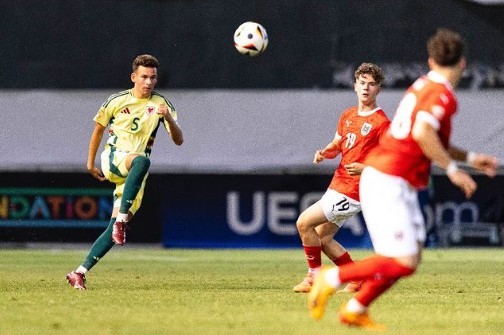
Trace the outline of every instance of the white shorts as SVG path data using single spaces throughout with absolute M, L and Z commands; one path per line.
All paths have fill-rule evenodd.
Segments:
M 426 237 L 424 221 L 419 204 L 417 191 L 405 179 L 395 176 L 385 174 L 371 167 L 366 167 L 363 171 L 360 182 L 360 197 L 363 214 L 373 245 L 375 252 L 380 255 L 388 257 L 403 257 L 416 255 L 420 252 L 418 244 L 424 242 Z
M 336 224 L 339 227 L 341 227 L 345 220 L 356 214 L 360 212 L 361 207 L 359 202 L 351 198 L 332 189 L 328 189 L 324 194 L 320 200 L 320 203 L 325 216 L 329 222 Z

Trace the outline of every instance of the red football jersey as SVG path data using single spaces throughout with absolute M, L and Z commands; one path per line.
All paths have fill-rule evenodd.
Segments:
M 334 174 L 329 187 L 355 200 L 359 201 L 359 187 L 360 175 L 350 176 L 343 166 L 354 162 L 363 163 L 370 150 L 378 144 L 379 138 L 385 131 L 390 123 L 388 118 L 382 109 L 378 107 L 371 111 L 365 112 L 359 112 L 356 106 L 347 109 L 343 112 L 339 120 L 337 128 L 337 134 L 341 139 L 340 146 L 341 158 L 340 163 Z
M 412 137 L 411 131 L 415 123 L 419 120 L 431 124 L 437 132 L 444 147 L 448 149 L 450 137 L 452 118 L 457 109 L 457 101 L 450 83 L 438 73 L 431 71 L 428 75 L 421 77 L 407 90 L 398 107 L 389 129 L 381 139 L 379 145 L 369 155 L 366 160 L 366 164 L 372 166 L 385 173 L 401 177 L 408 181 L 414 188 L 421 189 L 428 186 L 431 162 L 425 155 L 417 143 Z

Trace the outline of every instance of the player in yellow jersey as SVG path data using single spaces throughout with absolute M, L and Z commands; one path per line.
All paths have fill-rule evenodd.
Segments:
M 115 244 L 122 245 L 126 242 L 126 230 L 127 224 L 139 208 L 142 200 L 150 162 L 149 158 L 156 134 L 160 125 L 166 129 L 175 145 L 180 145 L 184 142 L 182 132 L 177 123 L 177 113 L 172 104 L 162 96 L 154 91 L 158 79 L 157 70 L 160 64 L 155 57 L 145 54 L 134 58 L 132 69 L 131 80 L 134 84 L 133 88 L 110 96 L 103 104 L 94 118 L 95 127 L 90 139 L 87 164 L 88 171 L 97 179 L 101 181 L 108 180 L 116 185 L 114 192 L 114 206 L 111 219 L 107 228 L 94 243 L 84 261 L 76 270 L 69 273 L 66 277 L 70 285 L 78 290 L 86 289 L 85 282 L 85 275 Z M 95 164 L 96 155 L 107 126 L 109 135 L 105 148 L 101 155 L 101 170 Z

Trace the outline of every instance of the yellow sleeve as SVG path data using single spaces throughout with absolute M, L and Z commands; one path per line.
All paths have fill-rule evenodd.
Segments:
M 111 118 L 112 118 L 112 114 L 107 110 L 110 110 L 102 106 L 97 113 L 93 119 L 96 122 L 100 124 L 105 127 L 107 127 Z

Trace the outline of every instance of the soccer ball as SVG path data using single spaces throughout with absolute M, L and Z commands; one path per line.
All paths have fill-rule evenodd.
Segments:
M 268 37 L 267 33 L 265 29 L 261 24 L 254 22 L 245 22 L 239 26 L 236 30 L 234 34 L 234 45 L 237 50 L 242 54 L 250 56 L 256 56 L 264 52 L 268 45 Z

